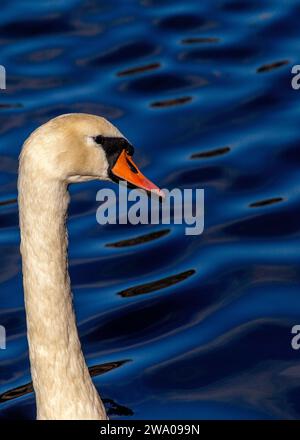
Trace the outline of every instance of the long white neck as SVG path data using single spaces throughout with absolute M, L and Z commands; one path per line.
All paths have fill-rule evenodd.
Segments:
M 81 349 L 72 302 L 68 270 L 66 220 L 66 215 L 69 198 L 66 184 L 44 178 L 33 171 L 24 158 L 20 165 L 18 188 L 19 192 L 19 203 L 24 290 L 28 332 L 28 337 L 32 379 L 37 401 L 37 419 L 107 419 L 103 404 L 93 384 Z

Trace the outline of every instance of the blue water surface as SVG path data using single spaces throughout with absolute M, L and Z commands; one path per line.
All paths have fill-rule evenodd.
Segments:
M 300 323 L 299 267 L 300 251 L 299 199 L 300 133 L 300 92 L 291 87 L 291 67 L 299 62 L 300 6 L 298 0 L 213 0 L 53 0 L 2 0 L 0 22 L 0 62 L 7 70 L 7 89 L 0 91 L 0 322 L 7 329 L 7 350 L 0 350 L 0 418 L 31 419 L 35 417 L 35 404 L 31 386 L 22 286 L 16 183 L 19 152 L 24 141 L 33 129 L 53 117 L 64 113 L 85 112 L 104 116 L 117 125 L 136 147 L 136 161 L 153 181 L 166 188 L 205 188 L 205 229 L 201 236 L 186 236 L 183 225 L 119 225 L 102 227 L 96 223 L 96 192 L 105 185 L 95 182 L 72 186 L 69 226 L 70 246 L 70 271 L 80 335 L 86 359 L 112 419 L 168 418 L 173 419 L 294 419 L 300 417 L 300 353 L 291 347 L 291 327 Z

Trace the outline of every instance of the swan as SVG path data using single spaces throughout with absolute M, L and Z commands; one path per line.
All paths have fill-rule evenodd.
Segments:
M 70 420 L 74 419 L 105 420 L 107 416 L 103 403 L 91 379 L 83 354 L 78 334 L 72 299 L 68 269 L 66 218 L 69 199 L 68 184 L 93 180 L 125 180 L 134 186 L 161 195 L 160 190 L 142 174 L 132 160 L 133 147 L 115 126 L 104 118 L 93 115 L 76 113 L 59 116 L 49 121 L 35 130 L 24 143 L 19 160 L 18 193 L 23 281 L 31 373 L 36 400 L 37 412 L 37 420 Z

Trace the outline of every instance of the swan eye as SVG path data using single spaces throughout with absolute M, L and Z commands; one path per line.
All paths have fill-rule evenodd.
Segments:
M 97 135 L 99 136 L 96 136 L 93 138 L 94 140 L 97 144 L 101 144 L 102 145 L 104 141 L 104 137 L 101 135 Z

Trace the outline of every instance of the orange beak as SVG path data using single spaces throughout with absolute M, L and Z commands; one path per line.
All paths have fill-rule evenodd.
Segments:
M 156 193 L 159 197 L 164 197 L 164 193 L 153 183 L 149 180 L 142 174 L 134 163 L 131 158 L 124 149 L 119 156 L 114 166 L 112 167 L 111 172 L 120 179 L 124 180 L 138 188 L 143 189 L 150 192 Z

